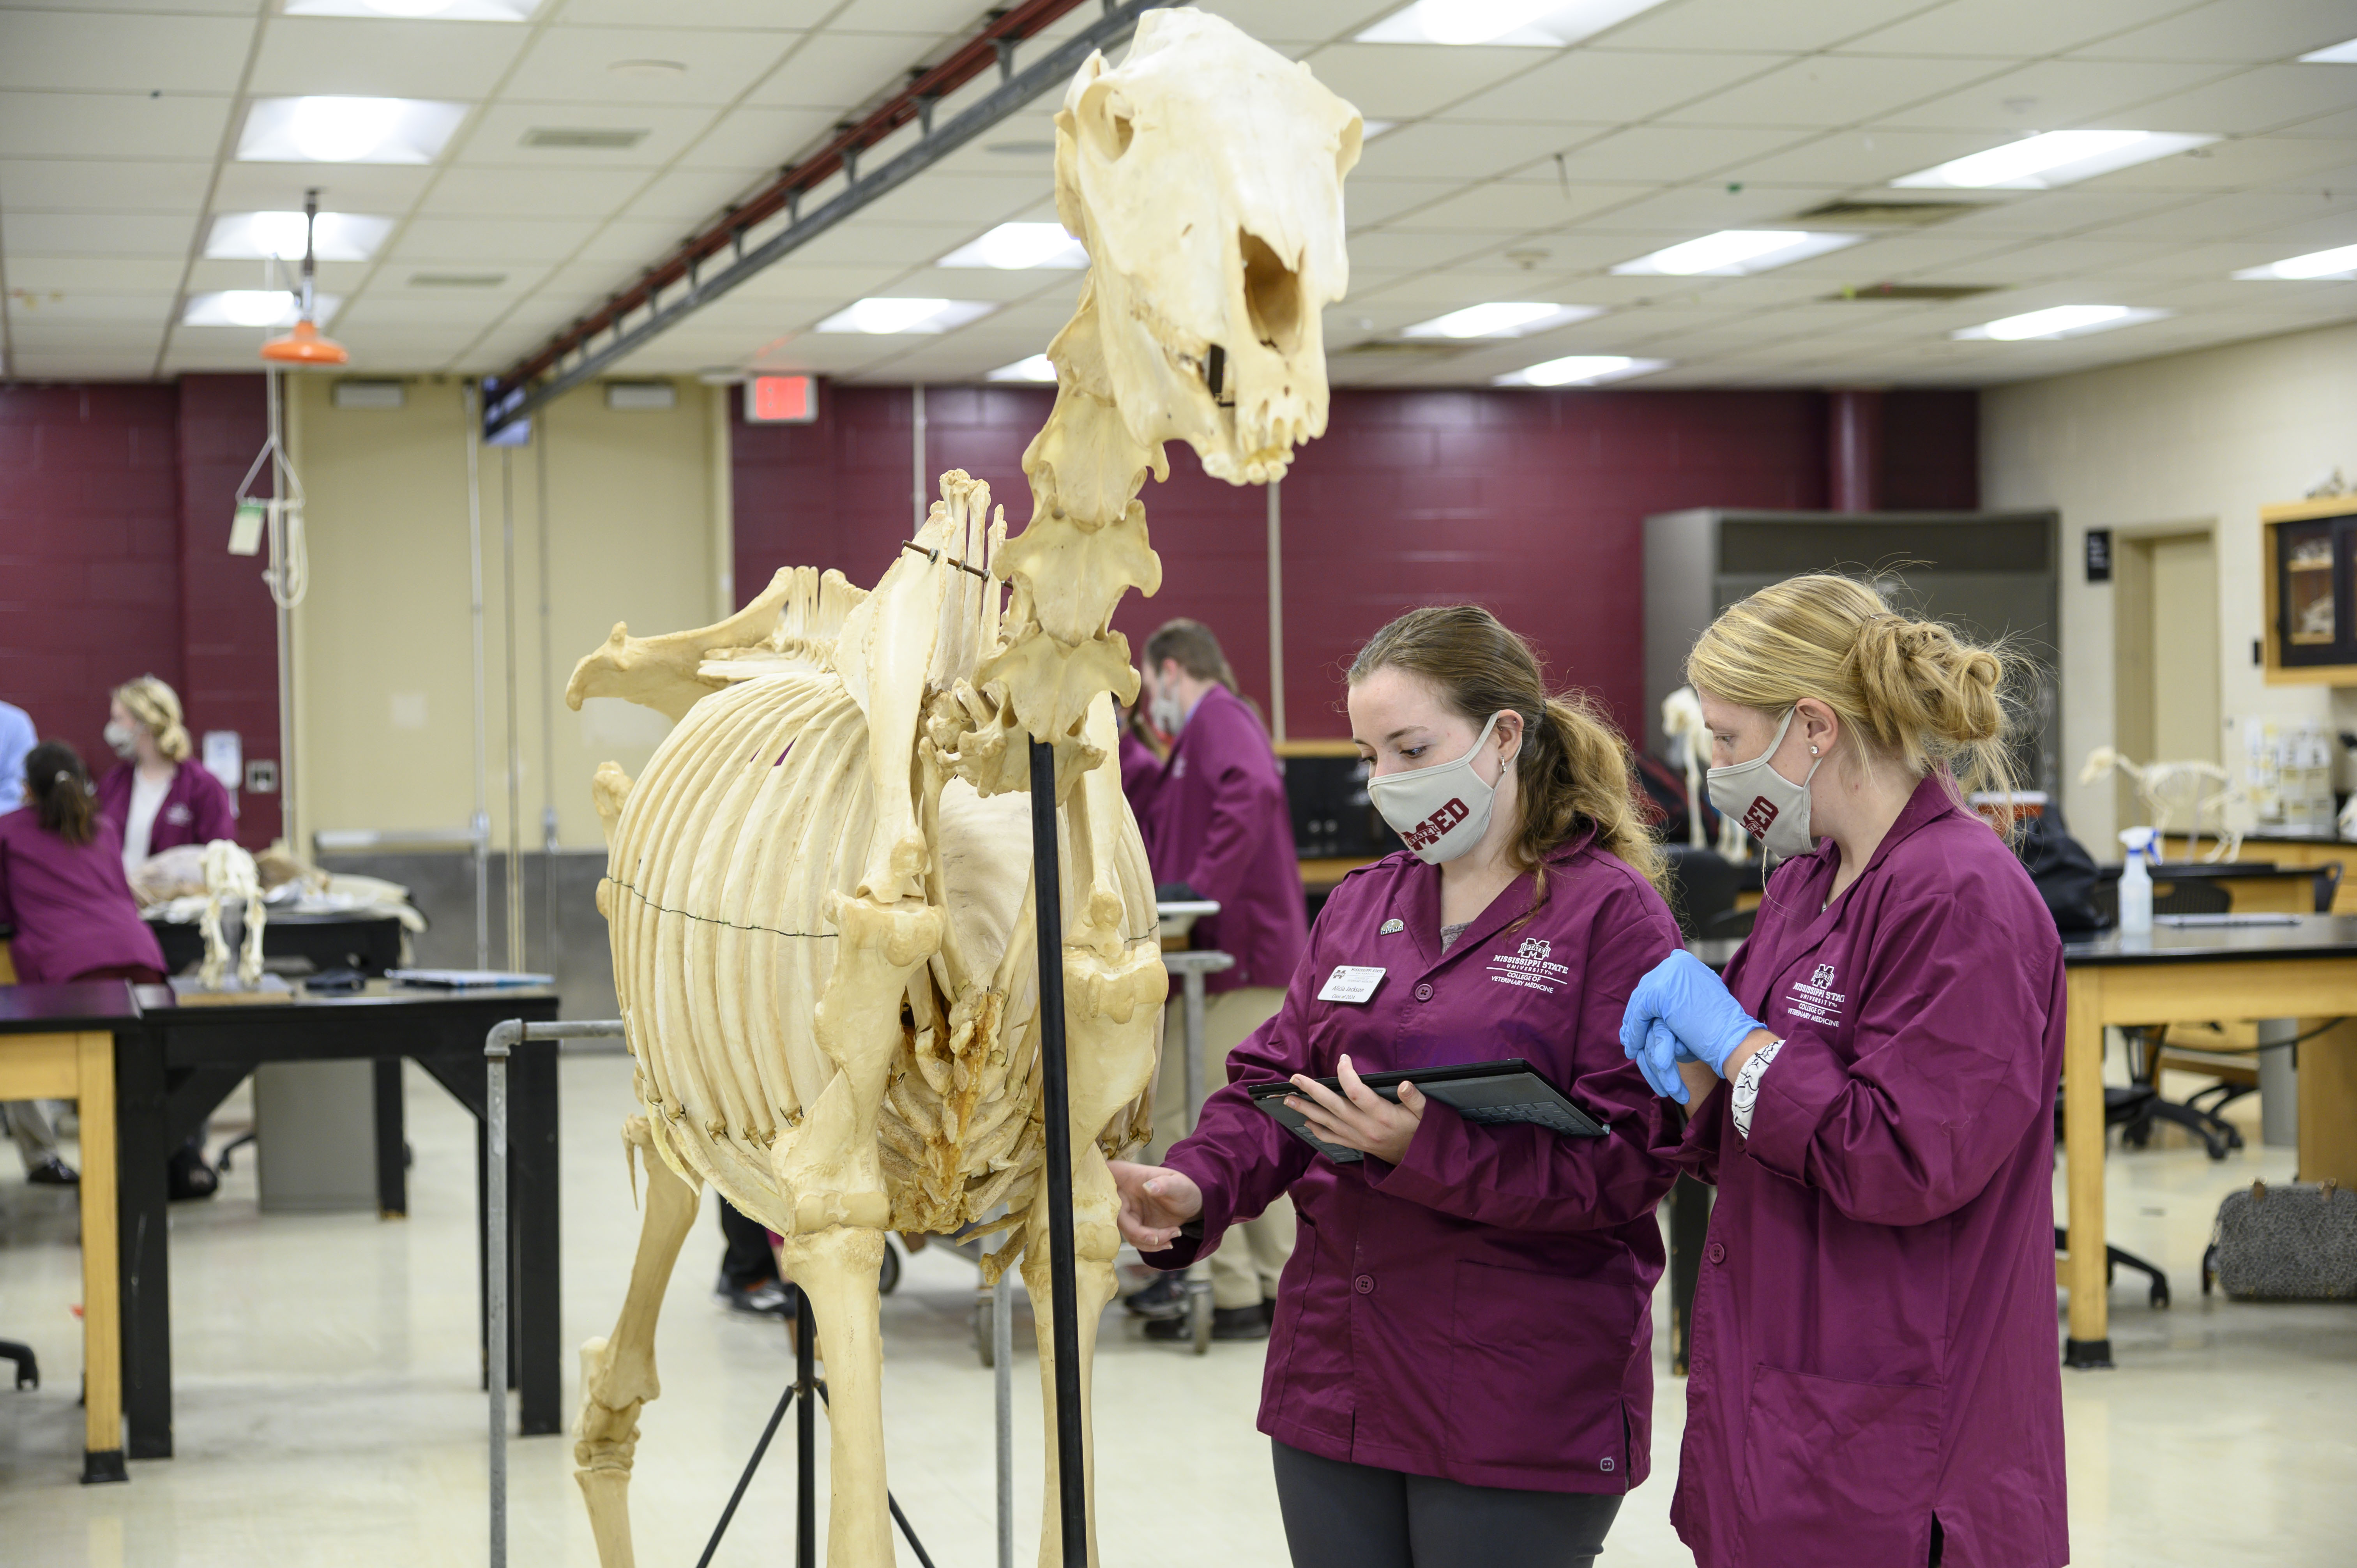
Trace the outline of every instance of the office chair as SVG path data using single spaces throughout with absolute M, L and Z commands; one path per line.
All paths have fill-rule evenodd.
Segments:
M 1690 941 L 1712 933 L 1706 929 L 1716 917 L 1733 911 L 1739 880 L 1738 869 L 1714 850 L 1680 843 L 1664 845 L 1671 895 L 1670 905 L 1683 934 Z
M 2105 1246 L 2105 1281 L 2108 1288 L 2118 1268 L 2124 1266 L 2149 1277 L 2148 1302 L 2154 1308 L 2167 1308 L 2172 1299 L 2167 1275 L 2156 1265 L 2117 1246 Z M 2104 1130 L 2126 1125 L 2142 1112 L 2158 1092 L 2148 1086 L 2104 1086 Z M 2057 1253 L 2069 1251 L 2068 1228 L 2062 1226 L 2054 1227 L 2054 1241 Z M 2063 1133 L 2064 1105 L 2059 1096 L 2053 1112 L 2058 1142 Z
M 2163 1036 L 2154 1067 L 2155 1081 L 2160 1073 L 2172 1070 L 2203 1074 L 2214 1081 L 2189 1095 L 2182 1105 L 2215 1118 L 2231 1102 L 2257 1091 L 2256 1044 L 2227 1039 L 2219 1026 L 2210 1025 L 2211 1038 L 2179 1025 Z M 2313 869 L 2312 912 L 2324 915 L 2332 911 L 2343 876 L 2344 865 L 2336 860 Z

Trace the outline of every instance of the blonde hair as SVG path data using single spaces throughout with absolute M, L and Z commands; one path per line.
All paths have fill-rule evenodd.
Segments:
M 1804 697 L 1814 697 L 1833 709 L 1870 756 L 1893 760 L 1916 778 L 1938 768 L 1956 789 L 2013 790 L 2014 774 L 2007 739 L 2011 722 L 2005 695 L 2006 657 L 2001 649 L 1975 645 L 1940 623 L 1897 613 L 1869 586 L 1842 575 L 1824 574 L 1797 576 L 1759 591 L 1723 612 L 1701 636 L 1686 661 L 1687 681 L 1722 700 L 1779 714 Z M 2011 811 L 1999 807 L 2000 826 L 2010 831 Z
M 1585 693 L 1549 694 L 1538 659 L 1527 642 L 1480 606 L 1419 607 L 1392 621 L 1366 643 L 1349 668 L 1348 682 L 1355 686 L 1380 669 L 1396 668 L 1430 682 L 1448 709 L 1478 727 L 1498 712 L 1513 710 L 1523 719 L 1524 736 L 1516 764 L 1520 820 L 1511 851 L 1512 865 L 1536 879 L 1534 907 L 1545 898 L 1544 857 L 1580 832 L 1592 828 L 1599 845 L 1628 864 L 1659 889 L 1663 880 L 1663 858 L 1637 805 L 1634 763 L 1625 739 Z
M 174 763 L 187 759 L 192 753 L 191 740 L 184 725 L 182 704 L 171 686 L 149 673 L 115 688 L 111 695 L 154 736 L 161 755 Z

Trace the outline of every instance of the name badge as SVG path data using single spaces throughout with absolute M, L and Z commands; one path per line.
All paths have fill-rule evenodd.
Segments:
M 1343 965 L 1335 968 L 1317 999 L 1323 1001 L 1358 1004 L 1366 1002 L 1371 998 L 1386 972 L 1384 967 Z

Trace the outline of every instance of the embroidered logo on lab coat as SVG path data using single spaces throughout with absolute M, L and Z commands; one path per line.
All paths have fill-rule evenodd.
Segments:
M 1173 759 L 1170 766 L 1170 778 L 1174 779 L 1185 778 L 1187 759 L 1184 756 Z
M 1828 963 L 1815 966 L 1812 979 L 1807 982 L 1795 981 L 1787 998 L 1787 1008 L 1795 1019 L 1824 1026 L 1838 1026 L 1846 996 L 1831 989 L 1835 980 L 1835 968 Z
M 1551 961 L 1551 942 L 1543 939 L 1524 939 L 1514 953 L 1499 952 L 1491 956 L 1488 977 L 1494 983 L 1533 990 L 1553 996 L 1569 978 L 1569 966 Z
M 163 814 L 164 820 L 168 823 L 175 825 L 185 825 L 192 821 L 192 811 L 186 804 L 176 804 L 167 808 Z

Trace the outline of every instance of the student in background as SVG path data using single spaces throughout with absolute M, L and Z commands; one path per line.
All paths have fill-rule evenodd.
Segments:
M 1306 908 L 1282 776 L 1260 717 L 1235 692 L 1233 674 L 1214 635 L 1199 622 L 1178 618 L 1158 628 L 1146 643 L 1143 694 L 1153 727 L 1176 740 L 1155 782 L 1143 828 L 1160 900 L 1216 900 L 1221 913 L 1193 926 L 1191 946 L 1232 954 L 1235 967 L 1206 978 L 1202 1078 L 1208 1087 L 1223 1082 L 1228 1054 L 1277 1011 L 1308 941 Z M 1243 1339 L 1266 1336 L 1278 1281 L 1295 1241 L 1292 1205 L 1280 1192 L 1211 1262 L 1215 1338 Z M 1155 1097 L 1155 1154 L 1166 1150 L 1185 1133 L 1183 1007 L 1166 1005 L 1166 1035 Z M 1174 1274 L 1129 1298 L 1153 1337 L 1183 1337 L 1183 1286 Z
M 107 774 L 98 788 L 98 812 L 112 824 L 120 843 L 120 857 L 126 874 L 162 849 L 235 838 L 235 817 L 228 793 L 221 782 L 191 757 L 192 746 L 174 689 L 151 674 L 117 687 L 112 694 L 105 740 L 123 761 Z
M 27 806 L 0 816 L 0 922 L 16 928 L 11 957 L 20 983 L 42 983 L 120 978 L 151 984 L 161 980 L 164 959 L 153 932 L 141 918 L 124 874 L 115 830 L 94 811 L 89 778 L 78 753 L 62 741 L 37 745 L 27 756 L 22 779 Z M 69 1186 L 79 1178 L 59 1155 L 48 1118 L 34 1102 L 17 1102 L 9 1108 L 10 1130 L 26 1161 L 29 1181 Z

